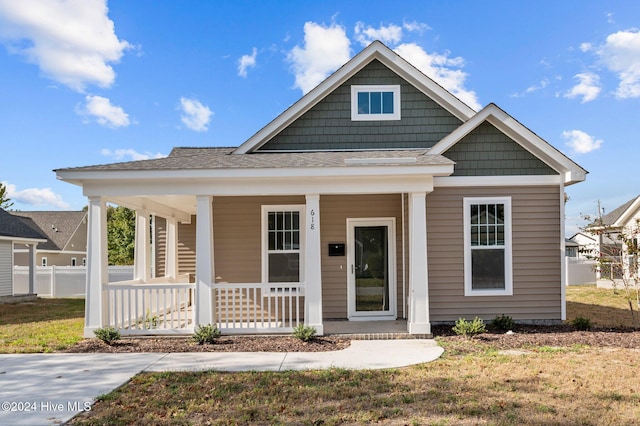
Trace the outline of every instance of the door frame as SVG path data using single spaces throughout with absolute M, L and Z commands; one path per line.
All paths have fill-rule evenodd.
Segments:
M 346 224 L 347 226 L 347 307 L 348 319 L 351 321 L 368 321 L 391 320 L 397 319 L 397 270 L 396 247 L 397 242 L 396 237 L 396 217 L 381 217 L 379 218 L 347 218 Z M 369 226 L 387 226 L 387 253 L 388 271 L 389 299 L 389 311 L 359 312 L 356 311 L 355 306 L 356 297 L 355 290 L 355 234 L 355 227 L 366 227 Z

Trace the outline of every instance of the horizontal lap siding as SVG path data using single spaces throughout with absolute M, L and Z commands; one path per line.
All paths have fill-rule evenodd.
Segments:
M 398 316 L 402 317 L 402 284 L 401 217 L 402 207 L 400 194 L 389 195 L 353 195 L 343 196 L 321 195 L 320 200 L 322 266 L 322 274 L 323 290 L 322 295 L 324 319 L 346 319 L 348 314 L 347 303 L 347 276 L 348 272 L 347 255 L 343 256 L 328 256 L 328 243 L 347 243 L 347 218 L 373 218 L 396 217 L 397 305 Z
M 13 241 L 0 241 L 0 296 L 13 295 L 13 278 L 12 280 L 13 266 L 12 264 L 13 260 L 12 256 L 13 246 Z
M 522 320 L 536 320 L 561 319 L 560 188 L 555 186 L 536 187 L 464 189 L 460 188 L 438 188 L 427 196 L 427 218 L 430 312 L 432 321 L 453 321 L 460 317 L 472 318 L 477 315 L 487 319 L 503 314 Z M 478 197 L 483 196 L 512 196 L 513 296 L 486 297 L 482 296 L 464 296 L 464 279 L 463 262 L 464 256 L 463 233 L 463 197 Z

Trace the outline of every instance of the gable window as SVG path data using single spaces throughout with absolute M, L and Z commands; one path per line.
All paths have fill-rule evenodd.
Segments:
M 351 88 L 351 117 L 353 121 L 393 120 L 400 120 L 401 116 L 400 111 L 400 85 L 353 85 Z
M 263 206 L 263 282 L 276 283 L 297 283 L 301 281 L 302 231 L 301 223 L 304 206 L 293 205 L 285 206 Z
M 74 257 L 72 257 L 71 260 L 71 266 L 77 266 L 77 259 Z
M 464 271 L 465 295 L 469 296 L 484 295 L 490 296 L 501 295 L 512 295 L 512 259 L 511 236 L 511 197 L 485 198 L 473 198 L 464 198 Z
M 47 259 L 46 257 L 42 257 L 41 262 L 41 266 L 46 267 L 47 265 Z

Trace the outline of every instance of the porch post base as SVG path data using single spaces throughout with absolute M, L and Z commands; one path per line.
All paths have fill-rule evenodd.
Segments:
M 92 338 L 96 337 L 94 333 L 94 331 L 101 327 L 84 327 L 83 337 L 86 338 Z
M 321 336 L 323 336 L 324 335 L 323 324 L 308 324 L 306 325 L 316 329 L 316 335 Z
M 408 330 L 409 334 L 431 334 L 431 324 L 429 323 L 420 323 L 408 322 Z

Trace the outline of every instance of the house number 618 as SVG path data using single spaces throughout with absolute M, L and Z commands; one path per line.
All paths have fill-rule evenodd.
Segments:
M 310 212 L 310 218 L 311 216 L 310 225 L 310 230 L 315 230 L 315 210 L 312 209 Z

